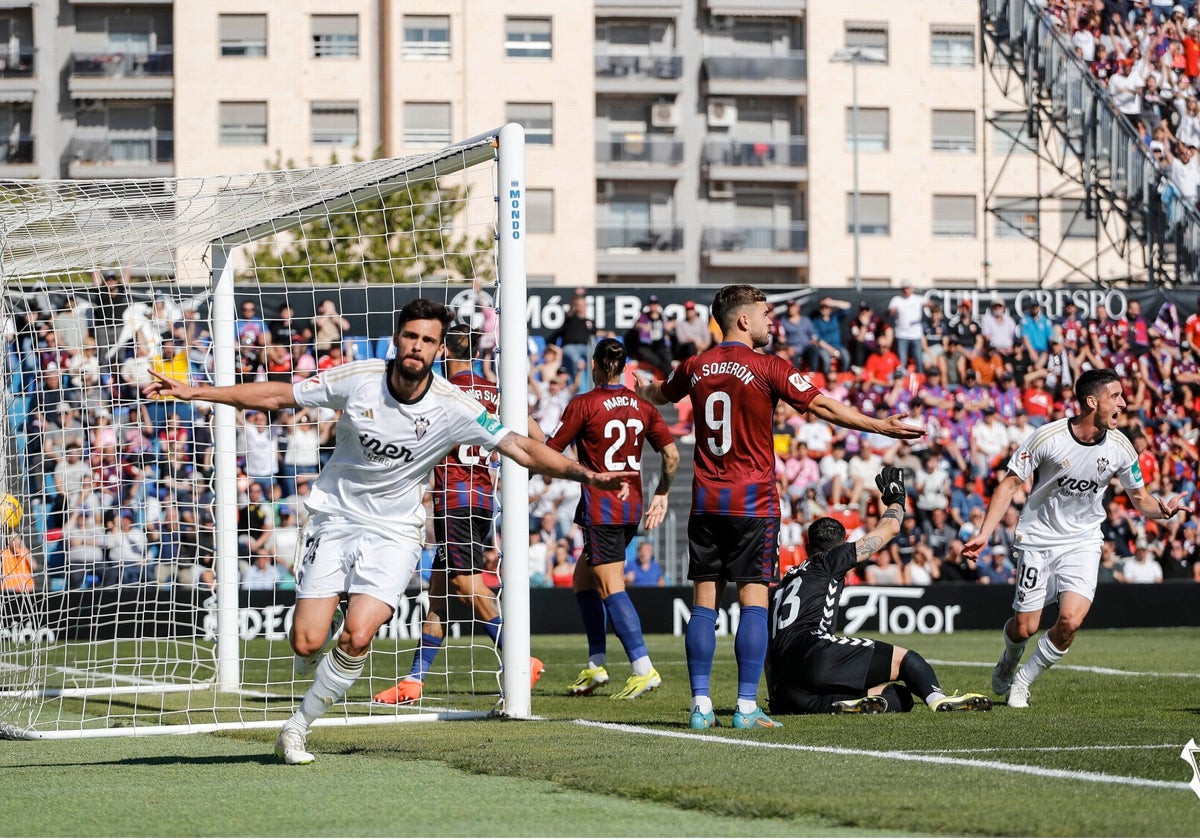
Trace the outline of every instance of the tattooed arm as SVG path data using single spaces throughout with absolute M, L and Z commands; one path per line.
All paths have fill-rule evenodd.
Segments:
M 890 505 L 879 519 L 878 525 L 855 543 L 856 555 L 858 562 L 866 561 L 885 546 L 889 544 L 899 531 L 904 515 L 904 506 L 898 503 Z

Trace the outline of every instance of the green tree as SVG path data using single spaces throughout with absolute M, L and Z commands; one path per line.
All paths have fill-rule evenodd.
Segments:
M 434 279 L 441 281 L 480 279 L 489 283 L 494 277 L 494 229 L 480 236 L 477 230 L 467 231 L 455 222 L 467 203 L 467 189 L 462 186 L 441 184 L 434 180 L 416 181 L 381 199 L 374 199 L 306 221 L 299 227 L 250 247 L 251 269 L 242 273 L 262 283 L 287 282 L 326 284 L 400 283 Z

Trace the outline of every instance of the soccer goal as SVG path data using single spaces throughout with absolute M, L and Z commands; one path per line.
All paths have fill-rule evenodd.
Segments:
M 419 295 L 446 302 L 465 320 L 496 336 L 480 365 L 499 378 L 501 418 L 513 431 L 527 431 L 524 132 L 511 124 L 455 145 L 419 156 L 217 177 L 143 180 L 6 182 L 0 186 L 0 266 L 4 352 L 0 615 L 0 735 L 27 738 L 169 733 L 277 726 L 292 712 L 309 683 L 294 677 L 288 637 L 294 601 L 293 558 L 307 490 L 332 444 L 336 413 L 299 411 L 257 416 L 219 405 L 148 402 L 139 396 L 150 371 L 222 385 L 261 379 L 290 381 L 351 360 L 389 357 L 396 310 Z M 526 470 L 505 461 L 496 508 L 515 526 L 495 529 L 501 550 L 503 643 L 501 654 L 467 607 L 453 602 L 444 645 L 415 707 L 382 706 L 371 698 L 408 673 L 428 600 L 416 575 L 392 621 L 381 629 L 359 684 L 317 725 L 375 723 L 500 714 L 530 716 Z M 431 529 L 423 569 L 433 554 Z

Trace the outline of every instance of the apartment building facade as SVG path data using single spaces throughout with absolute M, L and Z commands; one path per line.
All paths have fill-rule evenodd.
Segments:
M 1069 281 L 1111 272 L 1078 198 L 1052 188 L 1059 176 L 1023 134 L 1022 103 L 1004 88 L 1003 71 L 981 66 L 980 11 L 976 0 L 810 3 L 793 0 L 602 0 L 569 4 L 550 0 L 341 0 L 337 3 L 215 0 L 0 0 L 0 178 L 98 178 L 202 175 L 427 151 L 512 120 L 525 125 L 528 141 L 529 266 L 532 282 L 567 286 L 753 283 L 769 287 L 894 286 L 906 277 L 922 285 L 987 286 Z M 835 59 L 848 50 L 867 51 L 880 62 L 852 65 Z

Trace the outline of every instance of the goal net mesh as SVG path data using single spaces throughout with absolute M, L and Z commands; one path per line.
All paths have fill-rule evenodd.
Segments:
M 0 275 L 3 279 L 3 451 L 0 463 L 0 733 L 13 737 L 58 737 L 279 725 L 295 708 L 311 679 L 294 677 L 288 634 L 293 610 L 295 545 L 307 513 L 303 499 L 333 446 L 336 412 L 307 410 L 260 414 L 200 403 L 150 402 L 139 395 L 151 372 L 198 382 L 295 381 L 339 363 L 390 356 L 396 309 L 420 295 L 444 302 L 476 327 L 492 327 L 497 285 L 497 133 L 423 155 L 292 170 L 188 179 L 8 182 L 0 185 Z M 451 603 L 445 643 L 426 679 L 422 701 L 406 708 L 374 703 L 372 697 L 409 673 L 428 601 L 426 581 L 434 553 L 431 519 L 426 551 L 399 609 L 375 639 L 364 675 L 326 722 L 380 721 L 489 713 L 501 697 L 500 653 L 468 606 Z M 494 377 L 494 357 L 476 363 Z

